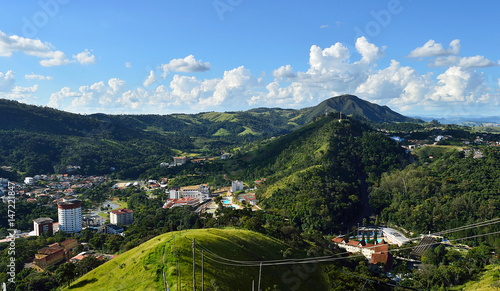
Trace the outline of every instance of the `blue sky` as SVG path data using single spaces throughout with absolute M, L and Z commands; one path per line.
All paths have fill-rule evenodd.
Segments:
M 496 34 L 500 21 L 497 15 L 500 5 L 494 1 L 473 5 L 459 1 L 413 1 L 409 0 L 365 1 L 262 1 L 258 0 L 162 1 L 101 1 L 42 0 L 26 2 L 4 1 L 0 3 L 0 97 L 80 113 L 146 113 L 165 114 L 181 112 L 222 111 L 244 110 L 256 107 L 302 108 L 315 105 L 327 98 L 342 94 L 354 94 L 366 100 L 391 107 L 402 114 L 439 117 L 453 115 L 497 115 L 500 101 L 499 39 Z

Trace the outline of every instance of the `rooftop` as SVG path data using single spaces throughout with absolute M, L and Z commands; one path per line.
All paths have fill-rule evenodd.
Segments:
M 128 209 L 116 209 L 118 210 L 114 210 L 109 213 L 112 213 L 118 215 L 124 214 L 133 213 L 133 211 Z
M 53 219 L 49 218 L 39 218 L 32 220 L 38 224 L 45 223 L 52 223 L 53 221 Z

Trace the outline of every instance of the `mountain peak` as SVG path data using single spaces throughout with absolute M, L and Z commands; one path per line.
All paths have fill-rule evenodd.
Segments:
M 306 120 L 311 121 L 317 116 L 324 114 L 326 112 L 341 112 L 346 115 L 351 115 L 358 118 L 369 120 L 378 123 L 407 122 L 418 122 L 418 120 L 404 116 L 392 110 L 388 107 L 379 105 L 362 99 L 354 95 L 346 94 L 330 98 L 325 100 L 316 106 L 305 109 Z

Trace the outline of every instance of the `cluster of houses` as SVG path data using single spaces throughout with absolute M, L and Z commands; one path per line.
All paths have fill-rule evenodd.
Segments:
M 26 195 L 28 202 L 34 202 L 41 197 L 50 197 L 54 199 L 58 199 L 64 196 L 75 194 L 77 189 L 91 189 L 98 185 L 107 181 L 106 176 L 87 176 L 63 174 L 55 174 L 51 175 L 36 175 L 32 177 L 25 177 L 23 183 L 11 182 L 5 178 L 0 178 L 0 196 L 4 195 L 7 189 L 9 183 L 11 186 L 19 196 Z M 7 197 L 3 196 L 4 203 Z
M 171 167 L 180 166 L 185 164 L 189 161 L 192 163 L 202 163 L 209 162 L 213 161 L 217 159 L 225 160 L 230 158 L 233 157 L 233 153 L 228 153 L 222 152 L 220 156 L 213 157 L 199 158 L 194 158 L 190 159 L 186 156 L 178 157 L 173 157 L 173 162 L 171 163 L 164 162 L 160 163 L 160 167 Z

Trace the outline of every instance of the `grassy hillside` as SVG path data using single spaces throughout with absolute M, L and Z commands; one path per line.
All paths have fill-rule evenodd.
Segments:
M 71 285 L 67 290 L 164 290 L 162 270 L 165 270 L 166 279 L 171 290 L 177 290 L 177 277 L 176 262 L 180 263 L 181 271 L 181 286 L 183 290 L 192 290 L 192 239 L 195 238 L 197 245 L 224 257 L 236 260 L 253 261 L 283 259 L 282 253 L 287 247 L 284 243 L 257 233 L 243 230 L 227 229 L 203 229 L 183 231 L 181 235 L 177 232 L 160 235 L 104 264 L 85 275 Z M 214 286 L 218 286 L 219 290 L 251 290 L 252 280 L 257 284 L 259 272 L 259 267 L 239 267 L 225 265 L 212 261 L 206 256 L 204 262 L 205 286 L 214 291 Z M 289 283 L 297 284 L 291 266 L 268 266 L 262 268 L 262 290 L 274 290 L 274 286 L 281 290 L 286 290 L 290 289 Z M 307 277 L 299 280 L 302 287 L 308 290 L 327 290 L 322 274 L 321 269 L 315 269 L 313 273 L 304 271 Z M 196 253 L 196 274 L 197 288 L 201 290 L 201 254 Z M 162 258 L 165 251 L 165 266 L 163 267 Z M 292 275 L 284 277 L 287 272 Z
M 454 290 L 477 291 L 496 290 L 500 290 L 500 266 L 489 265 L 485 268 L 488 270 L 484 272 L 480 279 L 470 282 L 462 286 L 458 286 L 458 287 L 452 289 Z

